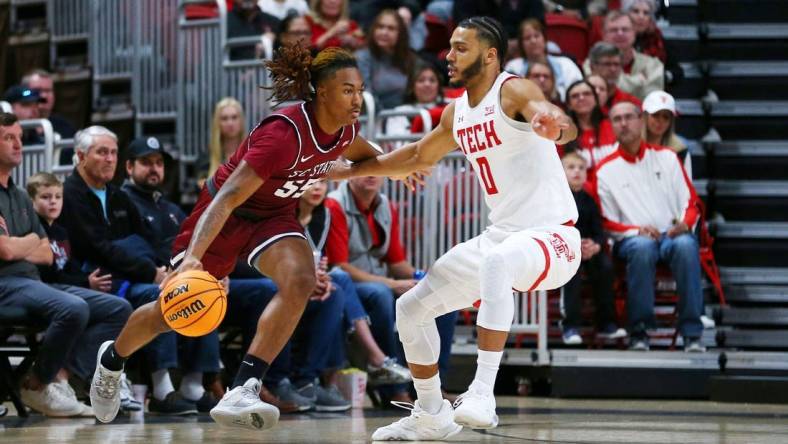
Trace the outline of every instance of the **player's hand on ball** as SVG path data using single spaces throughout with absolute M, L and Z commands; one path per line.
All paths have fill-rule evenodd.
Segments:
M 570 127 L 569 123 L 563 119 L 561 114 L 556 111 L 541 111 L 534 114 L 532 118 L 531 125 L 535 133 L 541 137 L 554 141 L 558 140 L 563 130 Z
M 200 260 L 192 256 L 186 256 L 183 260 L 178 268 L 170 272 L 159 285 L 159 289 L 164 289 L 167 285 L 174 277 L 180 273 L 191 270 L 203 270 L 202 264 Z

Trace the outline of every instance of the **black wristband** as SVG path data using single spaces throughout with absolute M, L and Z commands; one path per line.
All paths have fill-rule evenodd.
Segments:
M 557 142 L 562 139 L 563 135 L 563 130 L 561 129 L 559 133 L 559 135 L 555 140 L 554 138 L 554 142 Z

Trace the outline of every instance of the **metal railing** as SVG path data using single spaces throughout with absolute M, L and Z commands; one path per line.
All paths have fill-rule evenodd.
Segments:
M 54 67 L 57 59 L 57 48 L 58 44 L 78 41 L 83 41 L 87 40 L 90 34 L 91 0 L 49 0 L 47 6 L 47 18 L 51 35 L 50 38 L 50 61 Z
M 177 29 L 175 25 L 178 11 L 175 3 L 171 0 L 136 0 L 134 4 L 136 21 L 133 31 L 135 52 L 133 62 L 132 101 L 136 108 L 136 135 L 142 135 L 142 123 L 147 121 L 176 120 L 176 99 Z
M 211 117 L 215 103 L 222 97 L 222 77 L 223 43 L 226 32 L 226 3 L 222 1 L 188 0 L 179 0 L 178 7 L 177 98 L 176 145 L 178 149 L 181 181 L 181 190 L 195 186 L 187 176 L 187 169 L 196 163 L 200 155 L 207 150 L 210 135 Z M 219 13 L 216 18 L 189 20 L 185 14 L 188 6 L 206 4 L 215 5 Z
M 94 90 L 94 101 L 100 97 L 99 83 L 106 81 L 130 79 L 133 73 L 133 59 L 135 52 L 133 30 L 136 17 L 135 12 L 135 1 L 129 0 L 92 0 L 92 5 L 91 35 L 89 41 L 89 50 L 91 62 L 93 68 Z
M 46 119 L 32 119 L 30 120 L 24 120 L 19 122 L 23 131 L 39 131 L 43 139 L 43 143 L 39 144 L 23 146 L 22 153 L 22 161 L 20 165 L 12 171 L 12 176 L 15 184 L 24 190 L 27 179 L 32 175 L 41 172 L 50 172 L 53 164 L 54 138 L 54 133 L 51 123 Z

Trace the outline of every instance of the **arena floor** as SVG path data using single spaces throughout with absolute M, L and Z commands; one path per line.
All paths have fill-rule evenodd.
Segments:
M 708 402 L 664 401 L 602 401 L 507 397 L 499 399 L 500 427 L 486 433 L 464 430 L 450 441 L 495 443 L 504 442 L 609 443 L 716 443 L 735 444 L 788 443 L 788 405 L 723 404 Z M 176 419 L 151 416 L 119 419 L 111 425 L 96 425 L 92 419 L 47 419 L 37 415 L 23 420 L 12 415 L 0 419 L 0 442 L 20 444 L 61 443 L 68 442 L 113 444 L 140 443 L 154 444 L 271 442 L 280 443 L 367 443 L 372 430 L 399 417 L 399 412 L 365 409 L 343 414 L 323 414 L 285 415 L 277 428 L 261 433 L 219 427 L 207 416 Z

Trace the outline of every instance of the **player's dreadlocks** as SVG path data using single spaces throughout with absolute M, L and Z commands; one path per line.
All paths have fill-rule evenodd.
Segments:
M 477 30 L 477 34 L 480 39 L 486 41 L 491 47 L 496 48 L 502 70 L 506 55 L 508 43 L 506 34 L 501 25 L 496 19 L 486 16 L 474 16 L 461 21 L 458 25 L 458 27 Z
M 272 60 L 266 61 L 265 65 L 269 71 L 273 86 L 265 88 L 272 90 L 272 98 L 278 103 L 290 100 L 311 100 L 319 84 L 340 69 L 352 67 L 357 68 L 356 58 L 348 51 L 340 48 L 332 47 L 322 50 L 313 58 L 307 45 L 283 45 Z

